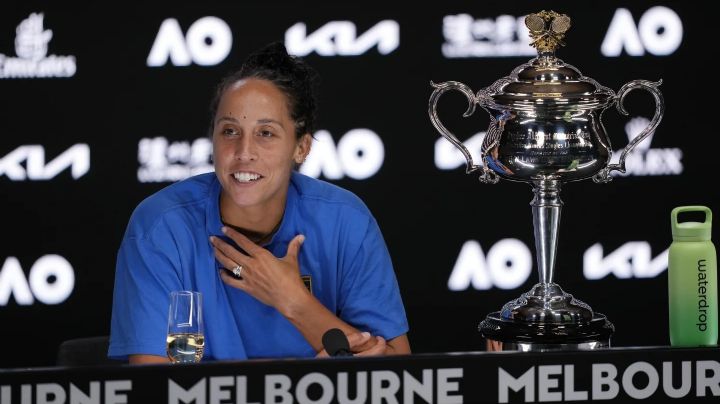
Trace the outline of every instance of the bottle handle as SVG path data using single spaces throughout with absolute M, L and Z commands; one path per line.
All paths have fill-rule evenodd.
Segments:
M 697 205 L 698 206 L 683 206 L 674 208 L 671 212 L 671 222 L 673 226 L 677 226 L 678 222 L 677 217 L 679 213 L 688 212 L 705 212 L 705 219 L 704 224 L 708 224 L 712 222 L 712 212 L 709 208 L 705 206 L 701 206 Z

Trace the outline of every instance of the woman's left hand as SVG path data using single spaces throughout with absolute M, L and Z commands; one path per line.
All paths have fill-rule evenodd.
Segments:
M 299 235 L 292 239 L 288 246 L 286 255 L 281 258 L 277 258 L 269 251 L 256 244 L 242 234 L 228 227 L 223 227 L 223 232 L 248 254 L 246 255 L 217 237 L 211 236 L 210 240 L 214 248 L 215 257 L 226 269 L 221 271 L 220 276 L 225 283 L 246 292 L 265 304 L 274 307 L 284 315 L 302 299 L 306 298 L 309 293 L 301 279 L 298 258 L 299 249 L 304 240 L 304 235 Z M 231 271 L 240 265 L 240 278 L 233 276 Z
M 347 335 L 348 344 L 353 356 L 379 356 L 387 354 L 387 341 L 381 336 L 374 336 L 367 332 L 356 331 Z M 324 357 L 330 357 L 324 348 L 315 356 L 319 358 Z

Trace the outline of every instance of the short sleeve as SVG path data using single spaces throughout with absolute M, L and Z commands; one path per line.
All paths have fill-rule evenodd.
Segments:
M 148 354 L 165 356 L 165 346 L 169 300 L 169 292 L 182 289 L 182 285 L 179 256 L 170 230 L 163 223 L 162 218 L 147 234 L 132 234 L 133 218 L 119 249 L 116 268 L 111 324 L 111 333 L 108 357 L 122 360 L 131 354 Z
M 369 217 L 366 230 L 355 255 L 347 263 L 341 272 L 342 276 L 340 290 L 338 312 L 340 318 L 362 331 L 367 331 L 374 335 L 379 335 L 389 340 L 408 332 L 408 325 L 406 316 L 398 285 L 388 250 L 378 225 L 374 218 Z

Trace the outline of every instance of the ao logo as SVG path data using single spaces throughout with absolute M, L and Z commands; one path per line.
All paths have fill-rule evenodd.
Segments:
M 448 288 L 452 291 L 460 291 L 468 289 L 471 285 L 475 290 L 488 290 L 494 286 L 503 289 L 514 289 L 526 282 L 530 275 L 533 265 L 532 253 L 522 241 L 515 239 L 502 239 L 492 246 L 485 255 L 479 243 L 473 240 L 467 241 L 462 247 L 448 281 Z
M 285 34 L 285 44 L 289 53 L 300 56 L 305 56 L 313 52 L 323 56 L 354 56 L 363 54 L 376 45 L 379 53 L 385 55 L 391 53 L 399 46 L 399 24 L 392 20 L 385 20 L 379 22 L 361 35 L 357 37 L 357 29 L 354 23 L 349 21 L 333 21 L 329 22 L 308 36 L 306 24 L 301 22 L 297 23 L 288 29 Z
M 173 18 L 169 18 L 163 21 L 159 30 L 147 59 L 147 66 L 156 67 L 165 65 L 169 58 L 173 66 L 188 66 L 192 63 L 203 66 L 209 66 L 219 64 L 228 56 L 232 47 L 232 33 L 230 28 L 222 19 L 210 16 L 198 19 L 190 27 L 184 36 L 177 20 Z
M 86 144 L 75 144 L 52 160 L 45 163 L 45 148 L 40 145 L 28 145 L 20 146 L 0 159 L 0 177 L 6 176 L 13 181 L 36 180 L 49 180 L 55 177 L 66 168 L 70 168 L 73 179 L 77 179 L 83 176 L 90 170 L 90 147 Z
M 351 178 L 359 180 L 366 179 L 378 172 L 384 161 L 384 146 L 382 141 L 376 133 L 369 129 L 357 128 L 349 131 L 340 139 L 336 146 L 331 134 L 324 130 L 317 131 L 314 135 L 315 139 L 307 159 L 300 168 L 300 173 L 316 178 L 323 176 L 328 179 L 333 180 L 341 179 L 346 175 Z
M 486 290 L 496 287 L 502 289 L 513 289 L 519 287 L 529 278 L 533 265 L 532 253 L 524 243 L 516 239 L 503 239 L 494 244 L 485 255 L 478 241 L 471 240 L 464 243 L 448 280 L 448 289 L 452 291 L 462 291 L 472 287 L 478 290 Z M 585 251 L 583 258 L 583 273 L 587 280 L 598 280 L 612 274 L 619 279 L 656 277 L 667 269 L 668 255 L 667 249 L 653 258 L 650 243 L 643 241 L 635 241 L 626 243 L 606 256 L 603 255 L 603 248 L 600 243 L 596 243 Z
M 672 54 L 681 44 L 683 37 L 683 27 L 681 18 L 671 9 L 660 5 L 649 9 L 642 15 L 636 27 L 632 14 L 628 9 L 622 8 L 617 9 L 601 46 L 602 55 L 613 57 L 620 56 L 623 48 L 629 56 L 643 56 L 646 50 L 653 55 L 662 56 Z
M 20 263 L 16 257 L 8 256 L 0 270 L 0 306 L 6 306 L 12 294 L 18 305 L 33 305 L 35 298 L 42 303 L 50 305 L 62 303 L 69 297 L 73 290 L 75 281 L 75 276 L 73 268 L 65 258 L 59 255 L 49 254 L 41 257 L 32 265 L 27 279 L 21 267 Z

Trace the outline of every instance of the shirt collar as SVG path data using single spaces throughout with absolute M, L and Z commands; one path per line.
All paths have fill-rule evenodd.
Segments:
M 272 246 L 277 242 L 281 243 L 290 241 L 297 234 L 293 234 L 294 230 L 294 225 L 293 220 L 295 217 L 295 211 L 299 194 L 297 187 L 294 180 L 297 174 L 294 170 L 291 174 L 290 181 L 286 198 L 286 204 L 281 223 L 277 231 L 266 245 L 268 248 Z
M 280 226 L 277 231 L 268 242 L 267 246 L 271 246 L 276 242 L 290 241 L 296 234 L 291 234 L 294 230 L 294 225 L 293 220 L 295 216 L 294 212 L 296 207 L 299 196 L 299 191 L 295 182 L 295 178 L 298 174 L 293 170 L 288 189 L 285 208 Z M 221 220 L 219 207 L 221 190 L 222 188 L 219 181 L 214 174 L 210 185 L 208 202 L 206 208 L 206 230 L 208 235 L 222 235 L 221 228 L 223 225 Z
M 222 225 L 219 208 L 221 186 L 215 174 L 212 174 L 212 180 L 209 189 L 209 196 L 206 208 L 206 230 L 209 235 L 222 235 L 221 229 Z

